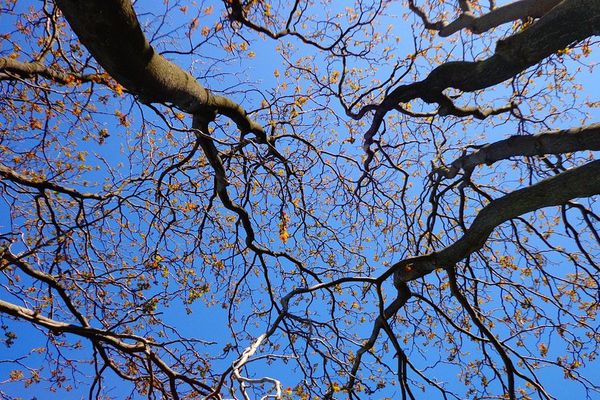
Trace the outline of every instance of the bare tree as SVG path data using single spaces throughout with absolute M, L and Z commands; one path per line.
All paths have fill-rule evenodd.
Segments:
M 17 398 L 15 384 L 58 391 L 84 388 L 88 398 L 210 399 L 239 398 L 499 398 L 555 398 L 557 371 L 578 398 L 599 396 L 600 384 L 594 377 L 600 340 L 598 263 L 600 237 L 596 198 L 600 191 L 600 125 L 594 122 L 598 105 L 584 89 L 594 66 L 594 36 L 600 32 L 600 0 L 521 0 L 499 6 L 464 0 L 391 2 L 358 0 L 352 4 L 250 0 L 199 1 L 167 0 L 157 5 L 128 0 L 1 1 L 3 33 L 0 37 L 0 211 L 0 324 L 7 356 L 0 358 L 0 398 Z

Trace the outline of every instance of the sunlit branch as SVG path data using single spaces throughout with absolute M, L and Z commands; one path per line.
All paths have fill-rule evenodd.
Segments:
M 17 78 L 24 79 L 29 79 L 37 77 L 42 77 L 53 81 L 57 83 L 65 85 L 77 83 L 86 83 L 90 82 L 108 84 L 107 76 L 104 74 L 74 74 L 61 71 L 46 66 L 40 62 L 23 62 L 7 57 L 0 57 L 0 81 L 5 80 L 13 80 Z
M 87 199 L 98 200 L 103 200 L 108 197 L 105 195 L 100 195 L 93 193 L 89 193 L 81 192 L 75 189 L 63 186 L 44 179 L 29 177 L 17 172 L 12 169 L 2 165 L 0 165 L 0 176 L 15 183 L 36 189 L 41 192 L 48 190 L 68 195 L 74 199 L 78 199 L 83 200 Z
M 142 31 L 130 0 L 113 0 L 109 1 L 99 0 L 88 1 L 84 4 L 71 0 L 58 0 L 56 2 L 80 40 L 104 69 L 118 82 L 133 94 L 138 96 L 143 103 L 169 103 L 182 110 L 191 114 L 202 114 L 206 120 L 212 120 L 216 114 L 221 114 L 233 120 L 242 133 L 252 133 L 266 142 L 265 130 L 249 117 L 241 106 L 227 97 L 217 95 L 205 88 L 189 73 L 185 71 L 156 52 L 148 42 Z
M 565 0 L 533 24 L 522 31 L 498 42 L 493 56 L 481 61 L 458 61 L 448 62 L 437 67 L 422 81 L 399 86 L 388 94 L 378 106 L 367 105 L 356 113 L 350 113 L 351 118 L 360 119 L 369 112 L 373 112 L 373 120 L 364 135 L 363 149 L 368 153 L 364 164 L 367 171 L 374 155 L 370 147 L 388 112 L 396 108 L 398 104 L 403 103 L 419 98 L 426 102 L 437 103 L 445 89 L 452 88 L 467 92 L 471 92 L 493 86 L 506 80 L 571 44 L 600 32 L 600 7 L 597 2 L 586 0 Z
M 545 207 L 561 205 L 575 198 L 592 196 L 600 193 L 600 161 L 593 161 L 582 166 L 568 170 L 531 186 L 517 190 L 492 201 L 480 211 L 474 221 L 461 238 L 442 250 L 423 256 L 403 260 L 396 263 L 385 273 L 380 278 L 384 279 L 395 273 L 395 282 L 405 282 L 417 279 L 426 275 L 438 268 L 446 268 L 451 267 L 466 257 L 482 247 L 493 230 L 502 223 L 526 213 Z
M 245 349 L 242 354 L 235 362 L 232 369 L 233 378 L 240 383 L 240 388 L 245 400 L 251 400 L 246 391 L 244 384 L 248 383 L 253 384 L 257 384 L 267 382 L 272 384 L 275 388 L 275 394 L 264 396 L 263 399 L 269 398 L 280 399 L 282 395 L 281 383 L 276 379 L 270 377 L 250 378 L 242 376 L 240 372 L 240 368 L 247 364 L 251 356 L 255 354 L 255 353 L 267 337 L 267 334 L 263 334 L 256 339 L 252 344 L 252 345 Z
M 461 170 L 469 176 L 476 166 L 485 164 L 490 165 L 496 162 L 514 157 L 531 156 L 540 156 L 550 154 L 563 154 L 586 150 L 593 151 L 600 150 L 600 123 L 586 126 L 556 131 L 552 131 L 530 136 L 516 135 L 503 140 L 486 145 L 469 154 L 462 156 L 451 163 L 449 167 L 441 167 L 435 171 L 441 178 L 448 179 L 454 178 Z
M 10 303 L 0 299 L 0 310 L 4 313 L 11 315 L 19 319 L 25 320 L 41 326 L 57 333 L 71 333 L 80 336 L 105 342 L 120 350 L 127 352 L 141 352 L 145 351 L 146 347 L 145 343 L 128 343 L 121 340 L 118 335 L 114 334 L 90 327 L 76 325 L 58 321 L 44 316 L 33 310 Z

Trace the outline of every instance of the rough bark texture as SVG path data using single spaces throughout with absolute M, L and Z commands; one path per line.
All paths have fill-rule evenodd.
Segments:
M 447 168 L 443 168 L 437 171 L 443 178 L 454 178 L 461 169 L 469 175 L 476 166 L 484 164 L 490 165 L 498 161 L 520 156 L 531 156 L 551 154 L 561 154 L 589 150 L 600 150 L 600 124 L 593 124 L 588 126 L 550 132 L 529 136 L 514 136 L 482 147 L 475 152 L 461 157 L 456 160 Z
M 144 102 L 170 103 L 188 113 L 203 115 L 205 119 L 212 120 L 215 114 L 222 114 L 232 119 L 243 133 L 252 132 L 264 138 L 264 132 L 261 126 L 249 118 L 242 107 L 226 97 L 215 95 L 198 83 L 194 77 L 156 52 L 144 36 L 130 0 L 90 0 L 86 1 L 66 0 L 56 0 L 57 4 L 81 42 L 104 69 L 117 81 L 128 90 L 139 97 Z
M 395 272 L 395 283 L 414 280 L 424 276 L 438 268 L 452 268 L 457 263 L 482 247 L 494 229 L 501 224 L 519 216 L 546 207 L 564 204 L 573 198 L 589 197 L 600 193 L 600 159 L 570 170 L 525 188 L 517 190 L 493 201 L 481 210 L 471 225 L 462 237 L 449 246 L 440 251 L 411 259 L 406 259 L 394 264 L 388 273 Z
M 600 2 L 596 0 L 565 0 L 557 6 L 549 13 L 528 28 L 497 43 L 495 54 L 486 60 L 470 62 L 451 62 L 444 64 L 433 70 L 429 76 L 423 81 L 415 84 L 414 90 L 424 93 L 422 97 L 426 100 L 429 93 L 435 94 L 447 88 L 454 88 L 468 92 L 486 88 L 502 82 L 514 76 L 518 73 L 573 43 L 600 33 Z M 407 95 L 402 95 L 404 88 L 398 88 L 390 94 L 390 100 L 398 98 L 394 103 L 410 100 Z
M 398 103 L 405 103 L 418 98 L 431 103 L 440 102 L 444 89 L 453 88 L 467 92 L 471 92 L 493 86 L 513 77 L 528 68 L 569 45 L 600 33 L 600 0 L 564 0 L 539 20 L 524 30 L 503 40 L 498 41 L 494 55 L 484 60 L 471 62 L 459 61 L 445 63 L 436 68 L 422 81 L 400 86 L 391 92 L 378 107 L 366 107 L 353 117 L 360 118 L 369 111 L 375 111 L 373 122 L 364 136 L 364 145 L 367 149 L 371 144 L 381 125 L 386 114 L 397 107 Z
M 465 28 L 470 30 L 474 33 L 480 34 L 505 23 L 521 19 L 542 17 L 555 6 L 560 3 L 560 0 L 521 0 L 500 7 L 478 17 L 473 16 L 471 13 L 464 13 L 457 19 L 440 30 L 439 34 L 443 37 L 449 36 Z

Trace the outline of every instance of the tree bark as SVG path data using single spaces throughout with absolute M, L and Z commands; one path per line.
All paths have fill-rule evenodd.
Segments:
M 241 106 L 227 97 L 216 95 L 198 83 L 194 77 L 156 52 L 144 35 L 130 0 L 56 0 L 57 4 L 81 42 L 85 46 L 100 65 L 119 83 L 146 103 L 170 103 L 187 113 L 202 115 L 206 120 L 213 121 L 215 114 L 222 114 L 233 120 L 242 133 L 252 132 L 262 139 L 265 135 L 263 128 L 249 117 Z
M 545 207 L 561 205 L 575 198 L 588 197 L 600 194 L 600 159 L 567 171 L 528 187 L 517 190 L 493 201 L 483 208 L 463 236 L 447 247 L 438 252 L 434 252 L 423 256 L 403 260 L 396 263 L 388 270 L 384 276 L 394 273 L 396 285 L 423 277 L 438 268 L 453 268 L 455 264 L 462 260 L 483 246 L 494 229 L 501 224 L 519 216 Z
M 588 126 L 538 134 L 530 136 L 512 136 L 506 139 L 486 145 L 474 152 L 463 156 L 455 160 L 448 168 L 444 167 L 436 171 L 440 176 L 446 179 L 454 178 L 462 170 L 468 175 L 476 166 L 484 164 L 490 165 L 498 161 L 520 156 L 539 156 L 549 154 L 562 154 L 588 150 L 593 151 L 600 150 L 600 124 L 593 124 Z
M 369 148 L 387 113 L 396 108 L 398 104 L 405 103 L 418 98 L 430 103 L 439 103 L 445 89 L 453 88 L 466 92 L 471 92 L 491 87 L 515 76 L 521 72 L 569 45 L 600 33 L 600 0 L 564 0 L 536 22 L 524 30 L 503 40 L 498 41 L 495 52 L 491 57 L 480 61 L 456 61 L 448 62 L 437 67 L 422 81 L 400 86 L 390 92 L 378 106 L 367 106 L 351 117 L 360 118 L 369 111 L 375 111 L 372 123 L 364 136 L 364 148 Z
M 558 0 L 520 0 L 497 8 L 483 15 L 476 17 L 469 13 L 463 13 L 455 20 L 440 30 L 439 35 L 443 37 L 449 36 L 465 28 L 477 34 L 481 34 L 502 24 L 520 19 L 531 18 L 538 18 L 543 16 L 554 7 L 562 1 Z

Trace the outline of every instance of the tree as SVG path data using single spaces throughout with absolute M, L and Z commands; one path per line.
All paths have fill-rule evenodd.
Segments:
M 600 125 L 593 123 L 598 105 L 584 90 L 593 69 L 594 36 L 600 32 L 599 0 L 522 0 L 499 6 L 464 0 L 391 2 L 364 0 L 342 5 L 332 2 L 202 1 L 166 0 L 159 5 L 125 0 L 47 0 L 34 2 L 6 0 L 1 3 L 3 33 L 0 37 L 0 166 L 2 206 L 0 324 L 4 333 L 1 398 L 16 398 L 24 386 L 81 391 L 91 398 L 423 398 L 555 398 L 559 383 L 587 398 L 599 395 L 600 385 L 592 376 L 600 340 L 598 258 L 600 237 L 596 198 L 600 191 Z

